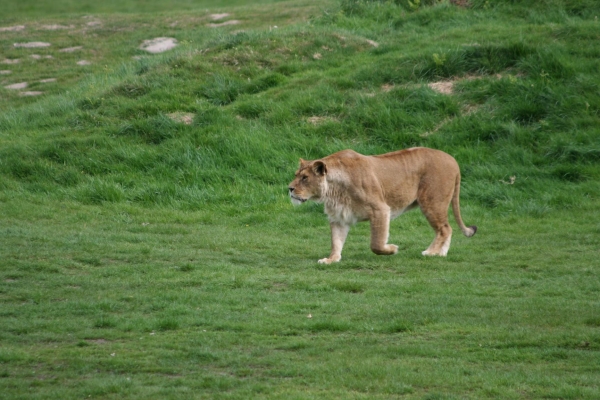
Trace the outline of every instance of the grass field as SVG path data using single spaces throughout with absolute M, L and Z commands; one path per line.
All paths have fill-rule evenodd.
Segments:
M 68 398 L 495 399 L 595 399 L 600 397 L 600 111 L 600 5 L 591 0 L 495 1 L 471 0 L 468 8 L 445 1 L 384 1 L 200 2 L 57 2 L 34 9 L 31 2 L 7 0 L 0 15 L 0 341 L 0 399 Z M 311 160 L 345 148 L 372 155 L 417 145 L 442 149 L 458 159 L 463 177 L 461 200 L 463 220 L 480 228 L 476 236 L 465 239 L 456 230 L 448 258 L 421 257 L 434 234 L 418 210 L 393 221 L 389 240 L 401 246 L 397 256 L 379 257 L 369 251 L 369 225 L 360 223 L 351 230 L 340 264 L 320 265 L 316 261 L 329 253 L 329 227 L 320 204 L 292 207 L 286 193 L 300 157 Z M 175 37 L 178 47 L 158 55 L 139 49 L 144 39 Z M 49 42 L 47 47 L 16 47 L 29 42 Z M 28 87 L 13 89 L 5 87 L 26 82 Z

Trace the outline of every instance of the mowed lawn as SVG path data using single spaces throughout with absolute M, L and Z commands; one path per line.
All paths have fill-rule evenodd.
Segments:
M 594 1 L 491 2 L 365 1 L 300 2 L 129 2 L 32 4 L 8 1 L 9 15 L 0 12 L 0 286 L 0 399 L 68 398 L 495 399 L 591 399 L 600 398 L 600 220 L 600 122 L 598 6 Z M 465 223 L 480 228 L 473 238 L 463 237 L 449 212 L 454 234 L 448 257 L 422 257 L 434 234 L 418 209 L 391 222 L 390 242 L 399 245 L 399 254 L 385 258 L 370 252 L 368 222 L 352 227 L 340 262 L 325 266 L 316 262 L 330 253 L 330 231 L 322 205 L 310 202 L 294 208 L 286 194 L 300 158 L 315 159 L 345 148 L 376 154 L 414 146 L 434 147 L 454 155 L 462 169 L 461 211 Z M 145 39 L 175 38 L 176 48 L 154 55 L 140 48 Z M 14 46 L 34 42 L 50 43 L 42 47 Z M 25 81 L 26 88 L 6 88 Z

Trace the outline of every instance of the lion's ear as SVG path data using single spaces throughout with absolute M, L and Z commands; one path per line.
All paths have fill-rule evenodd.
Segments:
M 313 170 L 316 175 L 323 176 L 327 174 L 327 168 L 325 163 L 321 161 L 315 161 L 313 165 Z
M 300 169 L 301 168 L 305 167 L 308 163 L 307 161 L 301 158 L 299 160 Z

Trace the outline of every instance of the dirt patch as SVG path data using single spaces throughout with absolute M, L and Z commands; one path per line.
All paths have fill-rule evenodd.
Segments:
M 83 66 L 87 66 L 93 64 L 89 61 L 85 60 L 81 60 L 77 62 L 77 65 Z
M 422 137 L 427 137 L 436 133 L 443 127 L 450 122 L 456 118 L 454 117 L 448 117 L 439 123 L 430 131 L 425 132 L 419 135 Z M 463 107 L 462 108 L 462 116 L 468 116 L 477 111 L 479 107 L 474 105 L 467 105 Z
M 172 120 L 176 122 L 182 123 L 186 125 L 191 125 L 193 122 L 195 114 L 191 113 L 183 112 L 174 112 L 166 115 Z
M 16 64 L 20 63 L 20 59 L 5 59 L 0 63 L 5 64 Z
M 139 48 L 150 53 L 156 54 L 157 53 L 161 53 L 171 49 L 177 46 L 177 40 L 173 38 L 161 37 L 149 40 L 145 40 Z
M 389 92 L 394 89 L 395 86 L 391 84 L 385 84 L 381 86 L 381 90 L 386 93 Z
M 23 25 L 16 25 L 18 26 L 4 27 L 0 27 L 0 32 L 16 32 L 21 31 L 25 29 L 25 26 Z
M 22 89 L 27 88 L 28 84 L 27 82 L 20 82 L 22 83 L 17 83 L 5 86 L 6 89 L 14 90 L 18 90 Z
M 43 94 L 43 92 L 39 91 L 27 91 L 19 93 L 20 96 L 38 96 Z
M 59 48 L 59 52 L 66 52 L 68 53 L 76 51 L 83 49 L 83 46 L 73 46 L 75 47 L 71 47 L 60 49 Z
M 450 81 L 442 81 L 438 82 L 430 83 L 428 85 L 431 89 L 440 93 L 449 95 L 453 93 L 453 88 L 454 82 Z
M 372 46 L 376 48 L 379 47 L 379 44 L 376 42 L 372 40 L 366 39 L 365 41 Z
M 336 118 L 324 116 L 315 116 L 307 118 L 307 122 L 311 124 L 316 126 L 321 125 L 327 122 L 337 122 Z
M 12 73 L 12 71 L 10 70 L 0 70 L 0 75 L 7 75 Z
M 210 16 L 211 20 L 216 21 L 216 20 L 220 20 L 224 18 L 228 17 L 231 15 L 228 13 L 222 13 L 220 14 L 211 14 Z
M 71 29 L 75 27 L 72 25 L 68 26 L 56 24 L 51 24 L 53 25 L 43 25 L 38 29 L 45 30 L 54 30 Z
M 31 58 L 36 60 L 43 59 L 41 58 L 50 59 L 54 57 L 50 55 L 48 55 L 42 56 L 37 54 L 34 54 L 30 55 Z
M 231 25 L 236 25 L 242 23 L 238 20 L 231 20 L 220 23 L 211 23 L 207 25 L 212 28 L 216 28 Z
M 26 42 L 24 43 L 14 43 L 13 47 L 22 48 L 34 48 L 47 47 L 51 46 L 51 44 L 46 42 Z
M 55 82 L 58 80 L 55 78 L 49 78 L 45 79 L 39 80 L 40 83 L 48 83 Z

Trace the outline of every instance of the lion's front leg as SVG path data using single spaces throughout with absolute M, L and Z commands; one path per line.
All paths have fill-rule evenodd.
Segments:
M 387 244 L 389 235 L 390 213 L 389 207 L 388 209 L 376 211 L 370 219 L 371 229 L 371 249 L 375 254 L 382 255 L 391 255 L 396 254 L 398 250 L 398 246 L 393 244 Z
M 329 257 L 318 260 L 319 263 L 324 264 L 329 264 L 333 262 L 337 262 L 341 260 L 341 253 L 347 236 L 349 231 L 350 227 L 349 225 L 337 222 L 330 222 L 331 234 L 331 241 L 332 245 L 331 252 Z

